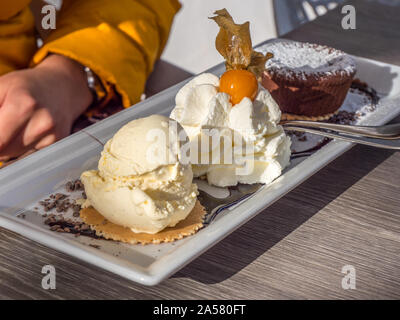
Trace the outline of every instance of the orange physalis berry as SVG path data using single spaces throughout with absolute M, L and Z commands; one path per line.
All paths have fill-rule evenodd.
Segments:
M 229 94 L 231 97 L 231 103 L 234 105 L 240 103 L 245 96 L 253 100 L 256 98 L 258 90 L 258 83 L 256 77 L 252 72 L 245 70 L 231 70 L 224 73 L 221 78 L 220 81 L 219 91 Z

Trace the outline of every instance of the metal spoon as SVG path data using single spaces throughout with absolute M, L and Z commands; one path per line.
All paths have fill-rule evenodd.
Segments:
M 298 127 L 318 129 L 325 129 L 333 132 L 359 136 L 376 138 L 393 140 L 400 139 L 400 123 L 386 125 L 380 126 L 362 126 L 348 125 L 336 124 L 321 122 L 309 121 L 296 120 L 292 121 L 282 121 L 281 124 L 285 127 Z
M 333 133 L 322 131 L 315 129 L 290 126 L 285 126 L 285 130 L 289 130 L 302 132 L 306 132 L 327 137 L 329 138 L 341 140 L 359 144 L 367 145 L 370 146 L 380 148 L 396 150 L 400 150 L 400 140 L 391 140 L 379 138 L 360 137 L 341 134 L 339 133 Z

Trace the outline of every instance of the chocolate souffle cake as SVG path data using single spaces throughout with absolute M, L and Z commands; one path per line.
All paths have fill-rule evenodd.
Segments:
M 266 63 L 266 69 L 262 77 L 262 85 L 268 90 L 279 105 L 283 113 L 283 119 L 302 119 L 321 120 L 329 118 L 338 111 L 345 99 L 356 72 L 356 66 L 354 60 L 344 52 L 325 46 L 314 44 L 289 41 L 274 42 L 264 48 L 275 56 Z

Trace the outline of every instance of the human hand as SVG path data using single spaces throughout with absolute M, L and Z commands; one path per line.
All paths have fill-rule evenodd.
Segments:
M 9 73 L 0 77 L 0 161 L 6 161 L 11 158 L 18 156 L 31 149 L 41 149 L 70 134 L 73 123 L 87 108 L 91 103 L 93 98 L 87 83 L 85 74 L 81 65 L 63 56 L 54 54 L 49 56 L 35 68 L 22 70 Z

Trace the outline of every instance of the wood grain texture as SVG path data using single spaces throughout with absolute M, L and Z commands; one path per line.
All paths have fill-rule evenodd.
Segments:
M 194 261 L 172 277 L 156 287 L 146 287 L 133 283 L 81 261 L 38 244 L 4 229 L 0 229 L 0 298 L 7 299 L 21 298 L 26 299 L 212 299 L 358 299 L 400 298 L 400 153 L 357 146 L 335 161 Z M 399 25 L 400 9 L 387 7 L 360 0 L 352 2 L 357 8 L 358 29 L 354 31 L 343 31 L 340 26 L 341 19 L 340 8 L 289 34 L 287 38 L 328 44 L 342 49 L 350 53 L 400 65 L 400 28 L 394 28 Z M 46 291 L 41 288 L 41 267 L 46 264 L 53 264 L 57 270 L 57 290 Z M 341 289 L 342 267 L 348 264 L 355 266 L 357 274 L 357 290 L 345 290 Z

